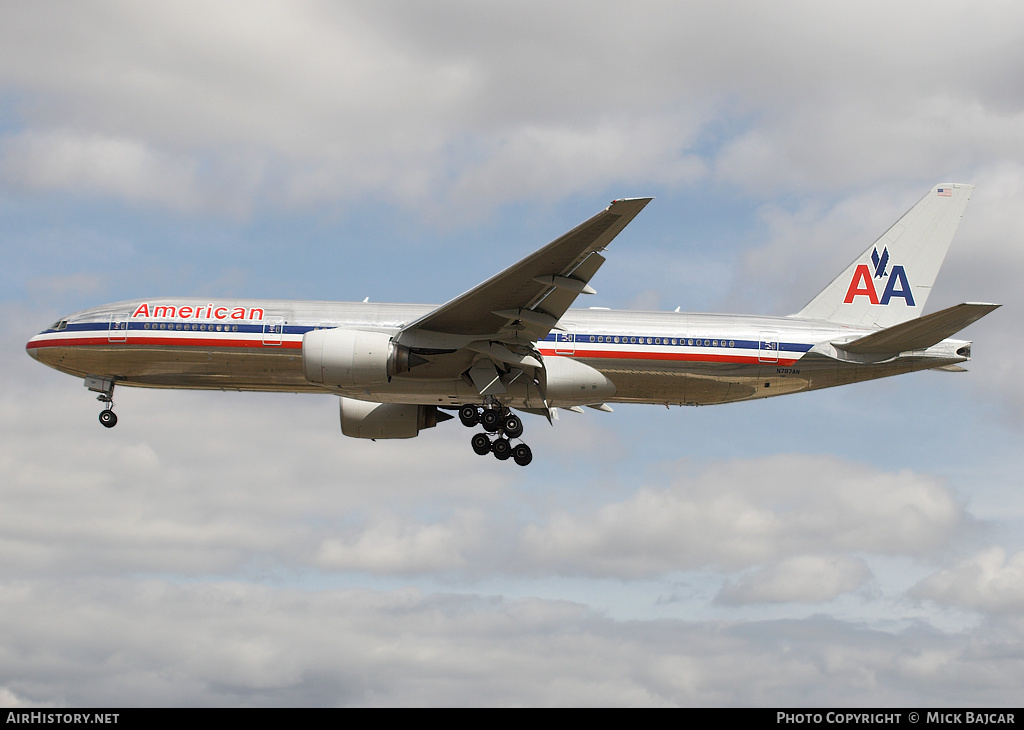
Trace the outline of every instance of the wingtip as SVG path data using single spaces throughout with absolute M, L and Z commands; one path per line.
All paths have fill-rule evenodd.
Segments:
M 998 303 L 982 302 L 966 302 L 965 305 L 973 307 L 982 307 L 989 308 L 990 312 L 1004 305 Z
M 654 197 L 636 197 L 632 198 L 621 198 L 611 201 L 606 210 L 621 213 L 627 213 L 631 212 L 635 215 L 654 199 Z

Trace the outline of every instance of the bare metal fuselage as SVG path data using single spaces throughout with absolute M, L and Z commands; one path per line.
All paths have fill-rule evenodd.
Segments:
M 39 361 L 74 376 L 112 378 L 120 385 L 141 387 L 331 393 L 375 402 L 452 406 L 484 400 L 472 382 L 458 374 L 472 366 L 474 353 L 464 350 L 424 353 L 427 362 L 380 384 L 347 388 L 316 385 L 304 377 L 302 336 L 312 329 L 339 328 L 398 333 L 402 327 L 436 308 L 428 305 L 279 301 L 164 299 L 115 303 L 73 314 L 31 339 L 26 348 Z M 859 361 L 836 358 L 827 343 L 873 332 L 820 321 L 781 317 L 570 309 L 560 321 L 561 328 L 536 345 L 543 358 L 571 357 L 601 372 L 614 384 L 615 393 L 603 401 L 684 405 L 705 405 L 740 401 L 835 386 L 925 369 L 955 365 L 969 359 L 969 342 L 947 339 L 926 349 Z M 511 384 L 498 400 L 510 407 L 541 408 L 539 394 L 525 378 Z

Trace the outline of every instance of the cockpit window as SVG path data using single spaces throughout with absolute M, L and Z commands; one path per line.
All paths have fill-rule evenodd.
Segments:
M 67 319 L 62 319 L 52 325 L 50 329 L 60 331 L 66 329 L 67 325 Z

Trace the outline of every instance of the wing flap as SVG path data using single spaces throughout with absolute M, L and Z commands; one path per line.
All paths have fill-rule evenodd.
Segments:
M 853 354 L 884 354 L 926 349 L 938 343 L 983 317 L 1000 306 L 996 304 L 978 303 L 964 303 L 915 319 L 909 320 L 849 342 L 832 342 L 833 346 Z
M 573 303 L 580 293 L 584 293 L 586 289 L 575 290 L 562 282 L 579 282 L 585 286 L 605 261 L 604 257 L 596 252 L 591 252 L 571 273 L 571 277 L 551 277 L 556 280 L 546 286 L 546 294 L 535 308 L 549 314 L 557 320 L 561 318 Z M 532 339 L 543 339 L 551 329 L 558 329 L 553 327 L 546 330 L 533 328 L 538 335 Z
M 469 371 L 468 375 L 474 386 L 481 395 L 496 395 L 505 393 L 506 389 L 500 379 L 500 374 L 492 362 L 485 360 L 480 360 Z

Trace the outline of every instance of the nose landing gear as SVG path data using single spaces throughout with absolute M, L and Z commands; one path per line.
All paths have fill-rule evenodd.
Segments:
M 107 428 L 113 428 L 117 423 L 117 417 L 113 410 L 113 395 L 115 380 L 110 378 L 87 377 L 84 382 L 85 386 L 91 391 L 99 393 L 97 400 L 106 404 L 106 408 L 99 413 L 99 420 L 102 425 Z
M 526 443 L 512 445 L 511 440 L 521 438 L 524 429 L 521 419 L 504 406 L 481 408 L 470 403 L 461 407 L 459 411 L 460 419 L 464 425 L 471 428 L 479 424 L 487 433 L 476 433 L 471 440 L 471 445 L 475 453 L 482 456 L 492 453 L 499 460 L 504 461 L 510 458 L 521 466 L 527 466 L 532 460 L 532 451 Z M 490 434 L 495 434 L 493 440 Z

